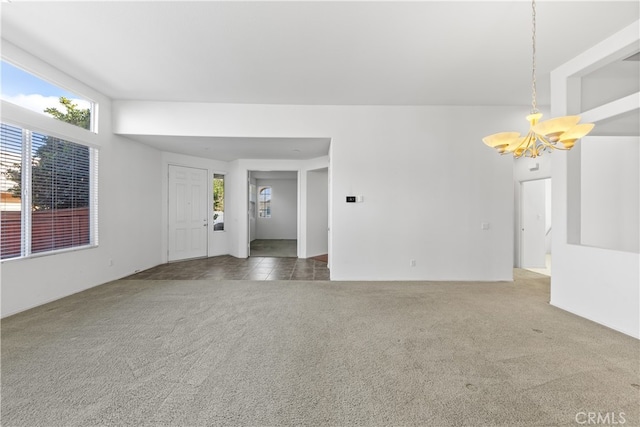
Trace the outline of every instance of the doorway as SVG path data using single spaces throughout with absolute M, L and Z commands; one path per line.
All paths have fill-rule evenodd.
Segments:
M 254 171 L 248 171 L 248 242 L 249 256 L 272 257 L 290 257 L 294 258 L 298 256 L 298 171 Z
M 169 165 L 168 224 L 168 262 L 207 256 L 208 236 L 208 170 L 202 169 Z
M 551 178 L 521 182 L 520 255 L 520 267 L 529 270 L 550 276 L 551 272 L 551 235 L 552 231 L 551 214 Z

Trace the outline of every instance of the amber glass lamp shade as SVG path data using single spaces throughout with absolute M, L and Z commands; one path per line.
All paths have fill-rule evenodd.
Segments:
M 537 157 L 546 151 L 551 151 L 556 149 L 565 150 L 571 149 L 579 139 L 585 136 L 593 129 L 594 125 L 589 123 L 585 124 L 578 124 L 581 116 L 565 116 L 540 122 L 541 113 L 536 112 L 527 116 L 530 126 L 529 132 L 522 138 L 518 132 L 504 132 L 491 135 L 482 139 L 485 144 L 495 149 L 501 154 L 512 153 L 514 157 Z

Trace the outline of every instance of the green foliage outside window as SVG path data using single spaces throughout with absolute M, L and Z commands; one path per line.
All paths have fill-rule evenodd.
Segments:
M 52 137 L 34 134 L 34 144 L 37 148 L 33 156 L 31 175 L 32 206 L 34 210 L 76 208 L 89 206 L 89 179 L 90 175 L 89 158 L 89 148 L 84 146 Z M 61 111 L 57 108 L 47 108 L 43 110 L 57 119 L 86 129 L 90 129 L 90 109 L 80 109 L 66 97 L 60 97 L 59 101 L 65 112 Z M 7 190 L 15 197 L 20 198 L 22 193 L 22 168 L 20 163 L 16 163 L 4 172 L 6 179 L 15 184 Z M 39 137 L 44 138 L 38 142 Z

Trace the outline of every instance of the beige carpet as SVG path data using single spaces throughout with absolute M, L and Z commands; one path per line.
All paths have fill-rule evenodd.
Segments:
M 639 341 L 549 306 L 548 278 L 519 270 L 516 283 L 354 282 L 293 282 L 120 280 L 2 320 L 2 426 L 522 426 L 576 425 L 589 412 L 623 416 L 627 426 L 640 426 Z

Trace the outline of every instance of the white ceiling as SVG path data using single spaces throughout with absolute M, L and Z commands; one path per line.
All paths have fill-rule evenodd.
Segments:
M 531 5 L 529 1 L 414 1 L 406 2 L 328 1 L 304 2 L 133 1 L 34 2 L 16 0 L 2 4 L 2 37 L 113 99 L 213 102 L 222 103 L 361 105 L 527 105 L 530 101 L 531 53 Z M 537 5 L 538 47 L 538 104 L 543 106 L 549 103 L 549 71 L 639 18 L 639 1 L 541 1 Z M 173 143 L 170 138 L 147 139 L 146 143 L 167 146 Z

